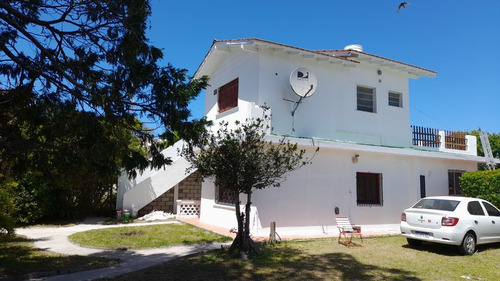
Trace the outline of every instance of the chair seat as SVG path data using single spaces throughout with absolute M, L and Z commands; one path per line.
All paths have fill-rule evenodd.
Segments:
M 336 217 L 337 226 L 339 230 L 339 235 L 338 242 L 340 245 L 342 236 L 345 238 L 345 242 L 348 248 L 351 248 L 352 240 L 354 236 L 356 236 L 360 237 L 361 243 L 362 246 L 357 246 L 360 247 L 364 247 L 364 243 L 363 238 L 361 231 L 361 227 L 359 226 L 352 225 L 347 217 Z M 347 238 L 348 234 L 350 237 L 350 239 Z

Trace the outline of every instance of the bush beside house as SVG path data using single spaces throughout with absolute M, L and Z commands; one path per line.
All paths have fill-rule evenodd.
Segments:
M 500 208 L 500 170 L 488 170 L 486 171 L 480 171 L 468 172 L 464 173 L 460 179 L 460 183 L 462 190 L 464 196 L 481 198 L 491 202 L 491 203 Z

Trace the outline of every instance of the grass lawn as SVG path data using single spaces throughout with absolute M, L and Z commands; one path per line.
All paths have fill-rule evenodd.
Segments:
M 425 244 L 418 248 L 410 248 L 402 236 L 391 236 L 365 239 L 366 248 L 349 249 L 342 244 L 338 244 L 336 239 L 321 239 L 298 242 L 282 242 L 275 245 L 265 244 L 261 246 L 263 253 L 246 261 L 232 258 L 225 250 L 183 258 L 158 266 L 107 280 L 271 280 L 411 280 L 500 280 L 500 245 L 496 244 L 491 246 L 481 247 L 479 252 L 471 256 L 464 256 L 458 255 L 456 248 L 444 245 Z
M 68 237 L 74 243 L 84 246 L 108 249 L 131 249 L 154 248 L 177 244 L 209 242 L 215 241 L 220 242 L 233 240 L 232 239 L 209 231 L 186 224 L 176 224 L 165 224 L 145 226 L 127 227 L 109 228 L 76 233 Z
M 73 256 L 58 254 L 42 250 L 34 247 L 33 242 L 21 236 L 17 236 L 10 238 L 0 238 L 0 279 L 7 276 L 21 276 L 30 273 L 37 273 L 54 271 L 65 272 L 75 272 L 81 270 L 85 270 L 113 265 L 119 262 L 116 260 L 94 257 Z M 39 277 L 44 275 L 35 275 L 32 277 Z

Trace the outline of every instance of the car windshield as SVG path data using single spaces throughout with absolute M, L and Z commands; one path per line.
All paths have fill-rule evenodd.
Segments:
M 422 199 L 413 206 L 413 208 L 426 209 L 430 209 L 446 211 L 454 211 L 460 202 L 460 201 L 456 200 L 436 199 Z

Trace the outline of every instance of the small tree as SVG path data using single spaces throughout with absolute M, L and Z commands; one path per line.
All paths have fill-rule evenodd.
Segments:
M 236 250 L 247 255 L 252 248 L 258 253 L 258 248 L 250 237 L 249 221 L 250 209 L 252 202 L 252 193 L 254 189 L 263 189 L 269 187 L 279 187 L 281 183 L 285 181 L 287 173 L 310 163 L 310 158 L 304 157 L 305 149 L 298 149 L 297 144 L 292 144 L 284 137 L 276 143 L 266 140 L 266 133 L 269 129 L 270 116 L 264 116 L 263 118 L 247 119 L 245 123 L 235 122 L 237 129 L 230 129 L 227 122 L 221 122 L 220 127 L 215 133 L 207 132 L 200 137 L 194 145 L 184 150 L 184 155 L 191 163 L 193 168 L 197 169 L 203 177 L 214 177 L 215 186 L 231 191 L 236 195 L 234 203 L 238 227 L 237 235 L 230 249 Z M 247 198 L 244 213 L 240 211 L 239 194 L 245 194 Z

